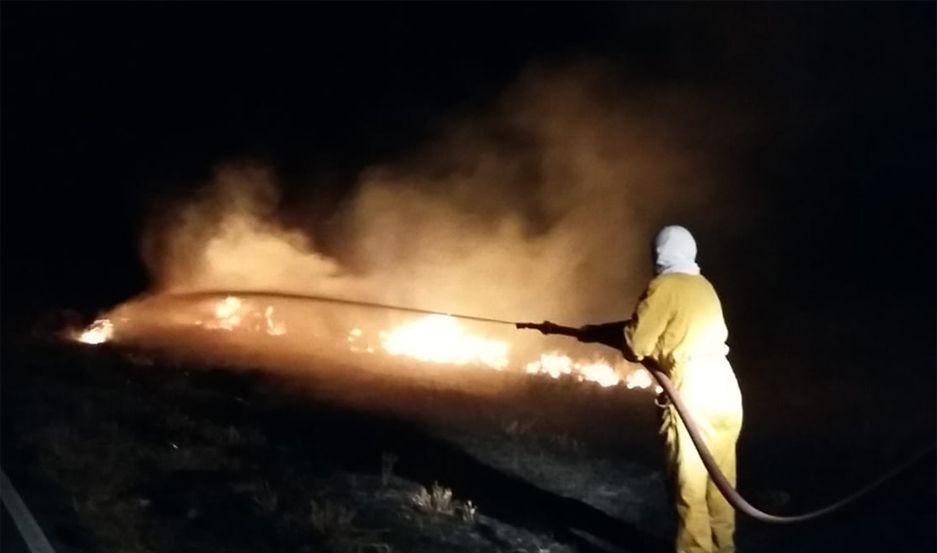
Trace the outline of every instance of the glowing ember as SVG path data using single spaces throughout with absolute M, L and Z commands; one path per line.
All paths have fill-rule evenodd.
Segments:
M 114 324 L 108 319 L 100 319 L 95 321 L 75 338 L 82 343 L 95 345 L 107 342 L 113 338 L 114 330 Z
M 644 369 L 637 369 L 626 376 L 626 386 L 628 389 L 632 389 L 636 388 L 645 389 L 649 388 L 652 383 L 652 378 L 649 372 Z
M 465 332 L 455 318 L 442 315 L 431 315 L 404 325 L 390 332 L 380 333 L 382 346 L 390 355 L 402 355 L 429 362 L 461 365 L 472 364 L 483 365 L 500 370 L 508 365 L 508 344 L 502 341 L 474 336 Z

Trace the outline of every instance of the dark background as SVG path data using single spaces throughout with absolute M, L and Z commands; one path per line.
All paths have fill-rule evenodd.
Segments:
M 845 362 L 873 376 L 915 375 L 933 390 L 935 327 L 935 11 L 934 3 L 509 5 L 147 4 L 2 3 L 2 299 L 5 330 L 19 328 L 44 310 L 69 307 L 93 313 L 143 290 L 148 283 L 136 248 L 142 221 L 156 198 L 185 191 L 222 160 L 248 156 L 274 164 L 285 182 L 287 199 L 316 177 L 322 196 L 340 199 L 357 168 L 398 157 L 430 135 L 442 119 L 489 102 L 530 63 L 602 58 L 640 83 L 712 87 L 760 118 L 767 129 L 759 143 L 745 145 L 741 175 L 757 221 L 746 241 L 723 245 L 703 228 L 699 240 L 708 253 L 707 272 L 720 288 L 736 347 L 754 359 L 789 351 L 823 362 Z

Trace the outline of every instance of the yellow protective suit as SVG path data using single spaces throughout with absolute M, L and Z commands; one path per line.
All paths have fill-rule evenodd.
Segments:
M 667 372 L 689 408 L 719 466 L 734 487 L 736 474 L 735 449 L 742 423 L 741 397 L 734 373 L 726 358 L 727 331 L 718 297 L 710 282 L 699 274 L 695 262 L 688 268 L 661 266 L 661 251 L 658 245 L 658 272 L 664 272 L 651 281 L 632 318 L 624 327 L 625 344 L 638 359 L 650 356 Z M 725 553 L 734 551 L 734 511 L 712 482 L 682 422 L 673 407 L 668 405 L 664 411 L 661 432 L 665 435 L 669 463 L 674 484 L 678 526 L 675 549 L 679 553 L 714 552 Z M 690 262 L 695 257 L 695 241 Z

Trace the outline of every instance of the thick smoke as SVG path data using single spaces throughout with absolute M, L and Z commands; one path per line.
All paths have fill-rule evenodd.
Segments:
M 598 64 L 560 70 L 537 70 L 526 73 L 488 110 L 453 122 L 406 160 L 363 170 L 337 220 L 341 263 L 317 250 L 313 237 L 278 223 L 279 194 L 273 173 L 257 165 L 231 164 L 222 167 L 198 197 L 153 219 L 144 239 L 144 253 L 157 291 L 229 288 L 308 292 L 516 320 L 549 319 L 572 323 L 626 318 L 650 273 L 650 238 L 663 223 L 684 222 L 712 209 L 719 196 L 724 149 L 708 138 L 713 125 L 730 120 L 701 94 L 629 88 L 607 78 L 609 68 Z
M 248 289 L 299 292 L 348 292 L 353 285 L 349 278 L 340 276 L 341 269 L 335 260 L 318 253 L 310 237 L 298 231 L 287 229 L 276 220 L 280 194 L 272 172 L 258 165 L 242 163 L 225 165 L 217 171 L 214 180 L 202 189 L 198 197 L 154 216 L 144 235 L 143 246 L 144 260 L 153 275 L 155 292 L 181 292 L 201 290 Z

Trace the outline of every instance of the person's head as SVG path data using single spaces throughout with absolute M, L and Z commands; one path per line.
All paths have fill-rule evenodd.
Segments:
M 692 235 L 686 228 L 676 225 L 669 225 L 660 230 L 654 241 L 654 253 L 655 273 L 659 275 L 672 273 L 700 274 L 700 269 L 696 262 L 697 248 L 696 243 Z

